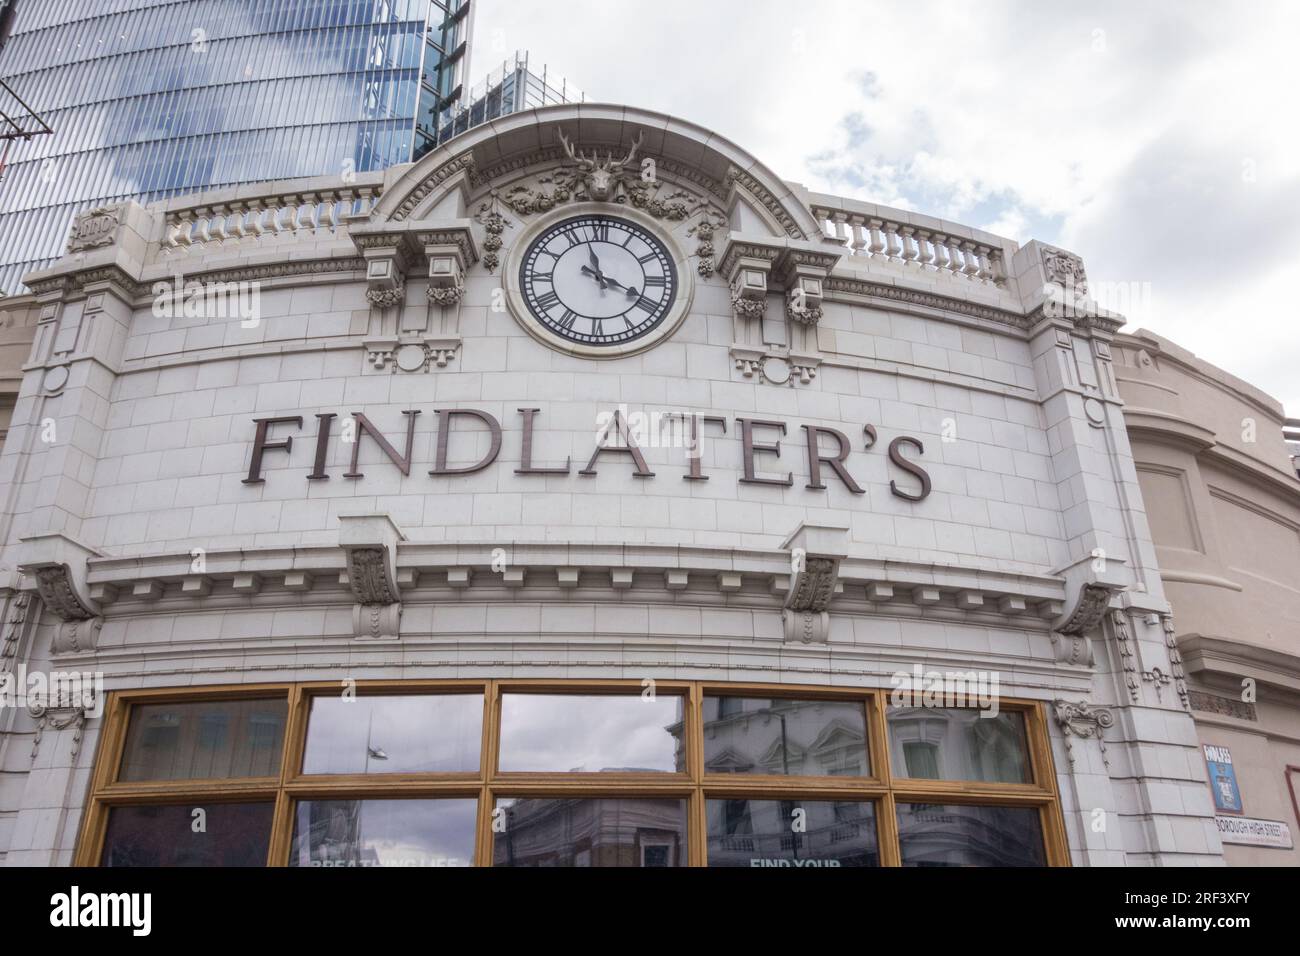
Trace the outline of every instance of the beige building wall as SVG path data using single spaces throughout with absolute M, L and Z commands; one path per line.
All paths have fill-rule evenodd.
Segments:
M 1190 687 L 1194 717 L 1202 744 L 1229 748 L 1242 795 L 1244 817 L 1286 821 L 1295 837 L 1300 828 L 1286 769 L 1300 766 L 1300 488 L 1282 435 L 1283 409 L 1274 399 L 1161 337 L 1143 330 L 1116 338 L 1117 376 L 1141 487 Z M 1300 847 L 1288 850 L 1224 843 L 1225 858 L 1230 865 L 1300 865 Z
M 12 417 L 22 377 L 22 367 L 29 355 L 34 336 L 38 311 L 31 296 L 0 298 L 0 448 L 2 448 Z

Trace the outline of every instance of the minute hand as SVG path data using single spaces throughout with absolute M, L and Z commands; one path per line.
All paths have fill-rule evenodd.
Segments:
M 634 287 L 625 286 L 621 283 L 611 277 L 597 273 L 585 265 L 581 267 L 583 272 L 593 276 L 608 284 L 624 290 L 627 295 L 631 296 L 640 294 L 638 290 Z

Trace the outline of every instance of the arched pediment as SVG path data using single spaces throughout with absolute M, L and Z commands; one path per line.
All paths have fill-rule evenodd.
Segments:
M 796 240 L 818 240 L 822 234 L 811 214 L 789 186 L 749 153 L 702 127 L 666 115 L 627 107 L 597 104 L 566 104 L 515 113 L 466 132 L 408 167 L 398 167 L 371 215 L 374 223 L 469 217 L 486 195 L 527 203 L 530 188 L 541 204 L 553 202 L 556 187 L 567 202 L 573 178 L 531 185 L 528 177 L 544 176 L 548 169 L 573 171 L 579 166 L 567 152 L 563 136 L 578 153 L 618 162 L 637 149 L 623 177 L 635 190 L 610 197 L 614 202 L 677 204 L 669 218 L 684 218 L 680 203 L 690 207 L 691 214 L 708 205 L 726 218 L 729 230 Z

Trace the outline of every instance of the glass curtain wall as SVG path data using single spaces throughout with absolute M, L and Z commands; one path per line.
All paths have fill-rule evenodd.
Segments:
M 130 198 L 144 202 L 249 182 L 369 171 L 412 160 L 419 118 L 426 87 L 452 94 L 459 86 L 469 25 L 469 0 L 18 0 L 13 4 L 9 38 L 0 51 L 0 76 L 54 128 L 56 134 L 14 144 L 0 189 L 0 293 L 21 293 L 20 277 L 59 258 L 76 211 Z

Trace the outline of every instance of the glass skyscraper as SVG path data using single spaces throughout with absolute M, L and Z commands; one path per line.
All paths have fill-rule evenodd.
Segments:
M 0 77 L 54 130 L 54 134 L 13 142 L 0 186 L 0 293 L 18 294 L 21 276 L 59 257 L 73 217 L 79 209 L 131 198 L 144 202 L 241 183 L 373 170 L 408 161 L 426 151 L 456 114 L 467 67 L 471 1 L 461 0 L 0 0 Z M 0 112 L 22 111 L 0 91 Z

